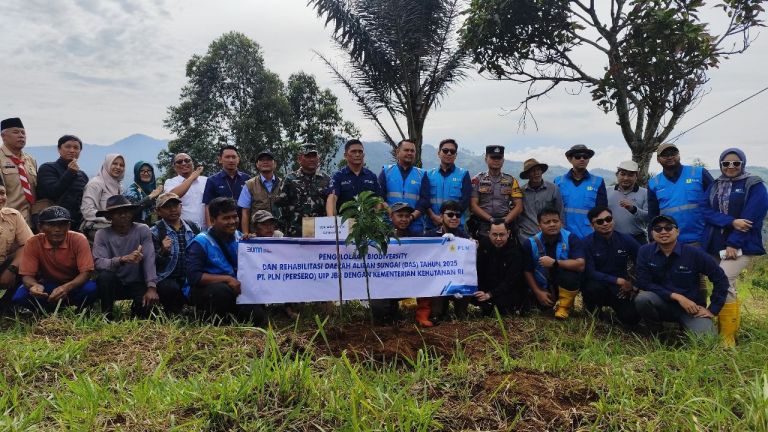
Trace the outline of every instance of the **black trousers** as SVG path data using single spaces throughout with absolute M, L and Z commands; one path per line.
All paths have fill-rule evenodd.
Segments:
M 12 299 L 18 287 L 21 283 L 21 278 L 17 275 L 14 281 L 10 286 L 6 287 L 5 291 L 0 298 L 0 308 L 6 307 L 10 307 Z M 0 264 L 0 273 L 4 272 L 12 262 L 13 258 L 12 256 L 6 259 L 5 261 Z
M 582 291 L 585 307 L 589 312 L 605 306 L 612 308 L 622 324 L 629 326 L 637 324 L 640 320 L 640 316 L 635 307 L 634 302 L 630 299 L 619 298 L 616 292 L 607 284 L 598 281 L 590 280 L 585 283 Z
M 182 291 L 185 282 L 185 278 L 167 278 L 157 282 L 157 289 L 161 304 L 166 313 L 171 315 L 181 313 L 186 302 L 186 299 Z
M 559 288 L 563 288 L 570 291 L 579 291 L 582 289 L 583 279 L 583 273 L 559 268 L 549 272 L 548 285 L 548 290 L 556 301 L 559 295 Z M 548 311 L 552 309 L 552 307 L 543 305 L 537 301 L 534 302 L 541 311 Z M 531 290 L 531 295 L 535 301 L 536 297 Z
M 220 282 L 206 285 L 198 285 L 192 288 L 191 299 L 192 304 L 208 318 L 217 318 L 223 322 L 227 322 L 233 317 L 239 320 L 249 322 L 256 326 L 263 325 L 266 321 L 266 313 L 263 305 L 236 305 L 237 296 L 226 283 Z
M 389 324 L 399 319 L 400 315 L 399 310 L 399 299 L 372 299 L 370 302 L 370 306 L 374 321 L 378 325 Z
M 147 289 L 146 283 L 142 281 L 124 283 L 115 272 L 109 271 L 100 271 L 96 280 L 98 292 L 98 298 L 100 302 L 102 311 L 110 320 L 114 318 L 114 302 L 118 300 L 132 300 L 131 316 L 145 318 L 149 316 L 150 309 L 142 305 L 143 297 Z

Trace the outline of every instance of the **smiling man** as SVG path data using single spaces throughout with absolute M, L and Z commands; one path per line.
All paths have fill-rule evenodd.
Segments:
M 560 189 L 564 210 L 564 227 L 582 239 L 593 231 L 587 217 L 587 212 L 595 206 L 607 206 L 607 192 L 603 178 L 590 173 L 587 169 L 589 163 L 595 152 L 582 144 L 576 144 L 567 151 L 565 155 L 572 167 L 566 174 L 556 177 L 554 182 Z
M 84 235 L 70 230 L 71 216 L 64 207 L 52 206 L 42 211 L 39 216 L 40 233 L 28 240 L 23 250 L 19 272 L 23 279 L 23 284 L 16 292 L 13 299 L 15 305 L 25 307 L 33 307 L 37 305 L 44 310 L 50 311 L 55 309 L 59 301 L 66 305 L 82 307 L 92 304 L 97 295 L 97 284 L 89 278 L 94 269 L 94 262 L 88 242 Z
M 639 166 L 632 160 L 622 162 L 618 165 L 616 175 L 617 183 L 613 189 L 608 190 L 608 207 L 611 209 L 616 231 L 625 234 L 630 235 L 641 244 L 647 244 L 647 226 L 648 214 L 647 189 L 637 185 Z
M 679 322 L 686 330 L 696 333 L 716 334 L 713 322 L 714 316 L 718 315 L 726 301 L 729 285 L 727 277 L 715 260 L 700 248 L 688 245 L 679 241 L 680 232 L 678 221 L 671 216 L 659 215 L 652 220 L 651 227 L 654 243 L 642 246 L 638 252 L 637 265 L 637 285 L 641 290 L 634 301 L 637 311 L 650 329 L 655 332 L 659 331 L 664 321 Z M 709 307 L 700 288 L 700 277 L 703 273 L 713 284 Z
M 206 228 L 205 211 L 203 200 L 203 196 L 207 180 L 207 177 L 202 175 L 203 170 L 203 166 L 199 166 L 195 167 L 193 159 L 187 153 L 177 153 L 173 159 L 173 166 L 176 176 L 166 180 L 164 184 L 164 191 L 174 193 L 180 198 L 182 206 L 182 212 L 181 217 L 186 220 L 193 222 L 202 228 Z
M 217 197 L 228 197 L 237 201 L 245 184 L 245 182 L 251 178 L 249 174 L 239 171 L 240 156 L 237 147 L 232 145 L 227 145 L 220 148 L 218 161 L 221 166 L 222 170 L 207 179 L 202 200 L 206 207 L 206 211 L 210 202 Z M 206 226 L 211 226 L 210 216 L 206 212 L 206 221 Z
M 351 139 L 345 143 L 344 157 L 347 166 L 338 171 L 332 176 L 328 189 L 328 196 L 326 202 L 326 215 L 333 216 L 337 214 L 342 204 L 353 199 L 362 191 L 370 191 L 379 196 L 382 196 L 381 189 L 379 182 L 375 174 L 365 167 L 365 156 L 363 143 L 357 139 Z
M 390 217 L 392 212 L 391 207 L 396 203 L 407 203 L 413 210 L 410 214 L 412 221 L 408 227 L 417 236 L 422 235 L 425 227 L 423 216 L 429 206 L 429 180 L 425 178 L 425 172 L 414 165 L 416 153 L 416 147 L 413 141 L 406 139 L 398 143 L 396 151 L 397 164 L 391 164 L 383 167 L 378 179 L 381 188 L 381 192 L 385 199 L 389 209 Z
M 19 211 L 30 226 L 34 227 L 32 220 L 33 207 L 36 202 L 37 170 L 37 162 L 30 154 L 23 152 L 26 142 L 26 132 L 22 121 L 18 118 L 9 118 L 0 121 L 0 137 L 3 143 L 0 149 L 0 171 L 7 194 L 7 205 Z
M 459 204 L 460 218 L 459 222 L 461 226 L 465 225 L 467 212 L 469 208 L 472 191 L 471 179 L 468 170 L 458 167 L 455 163 L 457 158 L 458 146 L 457 142 L 450 137 L 440 142 L 438 148 L 439 167 L 430 169 L 426 174 L 429 184 L 429 191 L 430 207 L 427 207 L 426 227 L 427 231 L 435 229 L 441 226 L 444 220 L 440 209 L 445 202 L 452 201 Z

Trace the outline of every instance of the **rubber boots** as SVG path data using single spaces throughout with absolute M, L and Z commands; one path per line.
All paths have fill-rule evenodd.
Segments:
M 416 302 L 417 303 L 415 315 L 418 324 L 423 327 L 433 327 L 434 324 L 429 320 L 430 315 L 431 311 L 431 298 L 427 297 L 428 298 L 418 298 Z
M 740 302 L 737 300 L 734 302 L 725 303 L 718 316 L 719 332 L 721 339 L 721 344 L 725 347 L 736 347 L 735 338 L 740 325 Z
M 568 318 L 570 309 L 573 305 L 578 291 L 570 291 L 560 287 L 559 290 L 559 301 L 555 313 L 555 317 L 560 319 L 564 319 Z

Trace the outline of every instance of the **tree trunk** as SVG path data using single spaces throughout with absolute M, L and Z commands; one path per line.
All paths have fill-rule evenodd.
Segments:
M 369 311 L 371 324 L 373 327 L 374 323 L 373 308 L 371 302 L 371 298 L 369 284 L 369 274 L 366 260 L 365 255 L 362 255 L 362 259 L 364 267 L 365 280 L 366 286 L 367 298 L 369 307 Z
M 650 177 L 649 170 L 650 163 L 655 150 L 653 145 L 648 145 L 643 143 L 642 147 L 632 147 L 632 160 L 638 164 L 638 184 L 646 187 Z

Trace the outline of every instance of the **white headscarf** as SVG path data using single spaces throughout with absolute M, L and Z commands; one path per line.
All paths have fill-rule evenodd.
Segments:
M 121 183 L 124 177 L 125 171 L 116 180 L 110 173 L 110 168 L 115 159 L 121 157 L 125 163 L 125 158 L 120 154 L 108 154 L 103 163 L 99 173 L 97 176 L 101 178 L 107 192 L 109 192 L 109 196 L 116 195 L 120 195 L 122 190 Z

